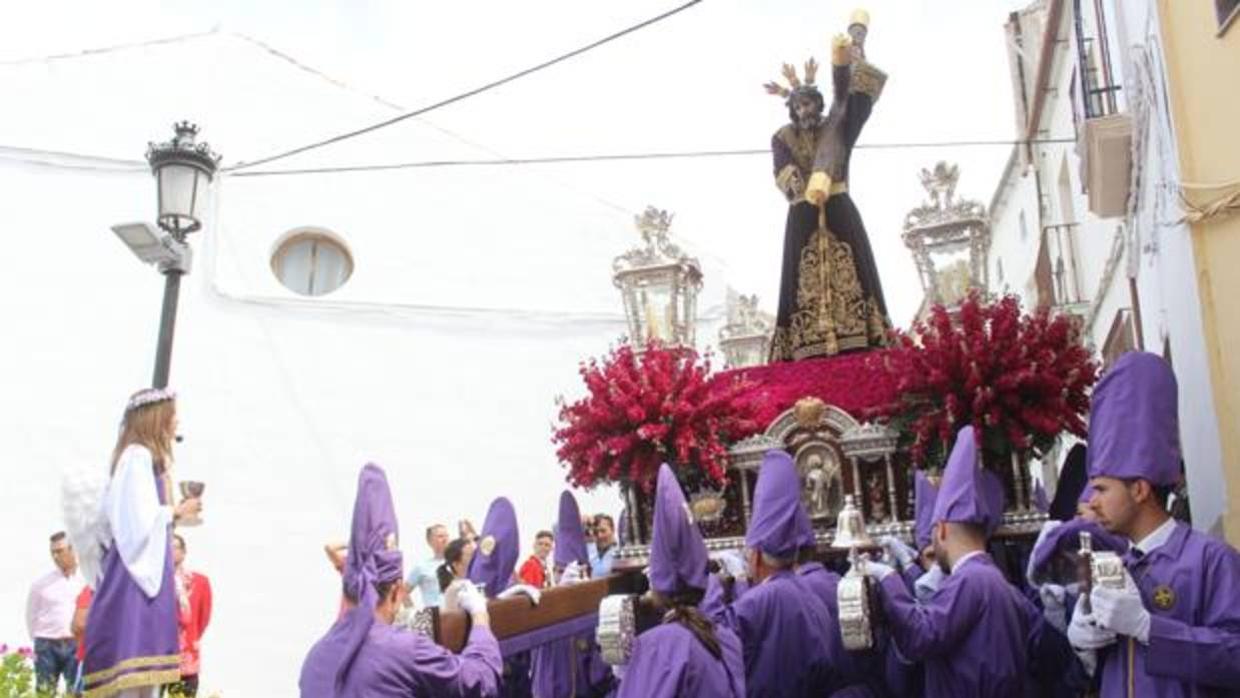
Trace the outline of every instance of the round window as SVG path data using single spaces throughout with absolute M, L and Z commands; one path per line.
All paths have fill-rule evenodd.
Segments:
M 336 236 L 317 231 L 304 231 L 292 234 L 278 246 L 272 257 L 271 264 L 273 272 L 282 285 L 298 294 L 308 296 L 319 296 L 330 293 L 344 284 L 351 276 L 353 269 L 353 260 L 346 246 Z

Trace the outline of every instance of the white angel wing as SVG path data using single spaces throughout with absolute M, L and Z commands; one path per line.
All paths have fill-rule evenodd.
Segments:
M 62 483 L 62 504 L 66 532 L 76 552 L 82 577 L 91 587 L 95 587 L 101 574 L 102 557 L 112 538 L 102 504 L 109 481 L 106 471 L 96 466 L 77 468 L 66 471 Z

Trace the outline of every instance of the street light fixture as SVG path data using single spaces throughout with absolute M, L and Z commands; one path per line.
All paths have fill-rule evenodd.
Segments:
M 208 144 L 194 142 L 199 127 L 185 120 L 174 125 L 175 137 L 169 142 L 149 144 L 146 156 L 153 175 L 157 179 L 158 225 L 165 233 L 160 233 L 149 223 L 141 222 L 113 225 L 112 230 L 142 262 L 155 265 L 165 277 L 165 284 L 153 382 L 154 387 L 164 388 L 168 382 L 181 276 L 190 272 L 192 261 L 192 252 L 186 241 L 187 234 L 200 230 L 211 184 L 221 157 L 210 150 Z

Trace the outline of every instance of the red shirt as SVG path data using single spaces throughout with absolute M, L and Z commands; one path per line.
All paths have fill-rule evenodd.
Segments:
M 179 622 L 181 655 L 181 676 L 193 676 L 199 674 L 200 662 L 200 653 L 199 642 L 209 623 L 212 609 L 212 592 L 208 578 L 204 575 L 194 572 L 181 575 L 181 589 L 185 597 L 179 600 Z
M 546 582 L 544 562 L 536 555 L 531 555 L 520 568 L 518 575 L 522 582 L 538 588 L 543 588 Z
M 93 589 L 89 586 L 84 586 L 82 590 L 77 597 L 75 607 L 78 610 L 88 610 L 93 598 Z M 85 645 L 84 643 L 85 635 L 84 630 L 78 639 L 76 655 L 79 662 L 83 662 L 85 657 Z

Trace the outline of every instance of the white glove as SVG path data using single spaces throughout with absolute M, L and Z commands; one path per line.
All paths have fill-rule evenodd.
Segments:
M 861 570 L 865 575 L 881 581 L 888 576 L 897 572 L 892 566 L 879 562 L 867 560 L 860 561 Z
M 714 554 L 712 557 L 717 561 L 727 574 L 735 579 L 748 579 L 748 566 L 744 558 L 740 552 L 736 550 L 726 550 Z
M 925 601 L 934 595 L 940 586 L 945 575 L 941 568 L 935 563 L 930 570 L 924 573 L 915 580 L 914 585 L 914 597 L 919 601 Z
M 487 607 L 487 602 L 486 598 L 480 590 L 471 582 L 467 580 L 460 580 L 454 584 L 459 584 L 456 594 L 456 599 L 457 603 L 462 610 L 471 615 L 475 615 L 479 613 L 486 613 Z
M 1125 587 L 1121 590 L 1104 587 L 1094 587 L 1091 593 L 1094 617 L 1100 626 L 1122 635 L 1134 638 L 1148 645 L 1151 621 L 1149 612 L 1145 609 L 1139 590 L 1130 575 L 1125 570 Z
M 541 598 L 541 592 L 536 588 L 527 584 L 518 584 L 510 586 L 495 597 L 498 599 L 505 599 L 519 595 L 523 595 L 530 599 L 532 605 L 537 606 Z
M 571 585 L 583 581 L 583 575 L 580 563 L 576 561 L 572 561 L 565 569 L 561 576 L 559 583 L 561 585 Z
M 623 681 L 626 669 L 626 665 L 611 665 L 611 670 L 617 681 Z
M 916 562 L 918 555 L 916 550 L 899 538 L 891 535 L 887 535 L 878 539 L 878 543 L 883 547 L 888 558 L 894 561 L 899 568 L 906 568 L 910 565 Z
M 1065 587 L 1056 584 L 1048 583 L 1037 588 L 1043 604 L 1043 615 L 1050 624 L 1061 632 L 1066 633 L 1067 628 L 1065 598 Z
M 1082 650 L 1093 651 L 1107 646 L 1116 642 L 1116 633 L 1112 630 L 1100 626 L 1094 615 L 1085 613 L 1082 607 L 1084 596 L 1078 598 L 1071 621 L 1067 630 L 1067 636 L 1073 648 L 1077 650 L 1079 655 Z

